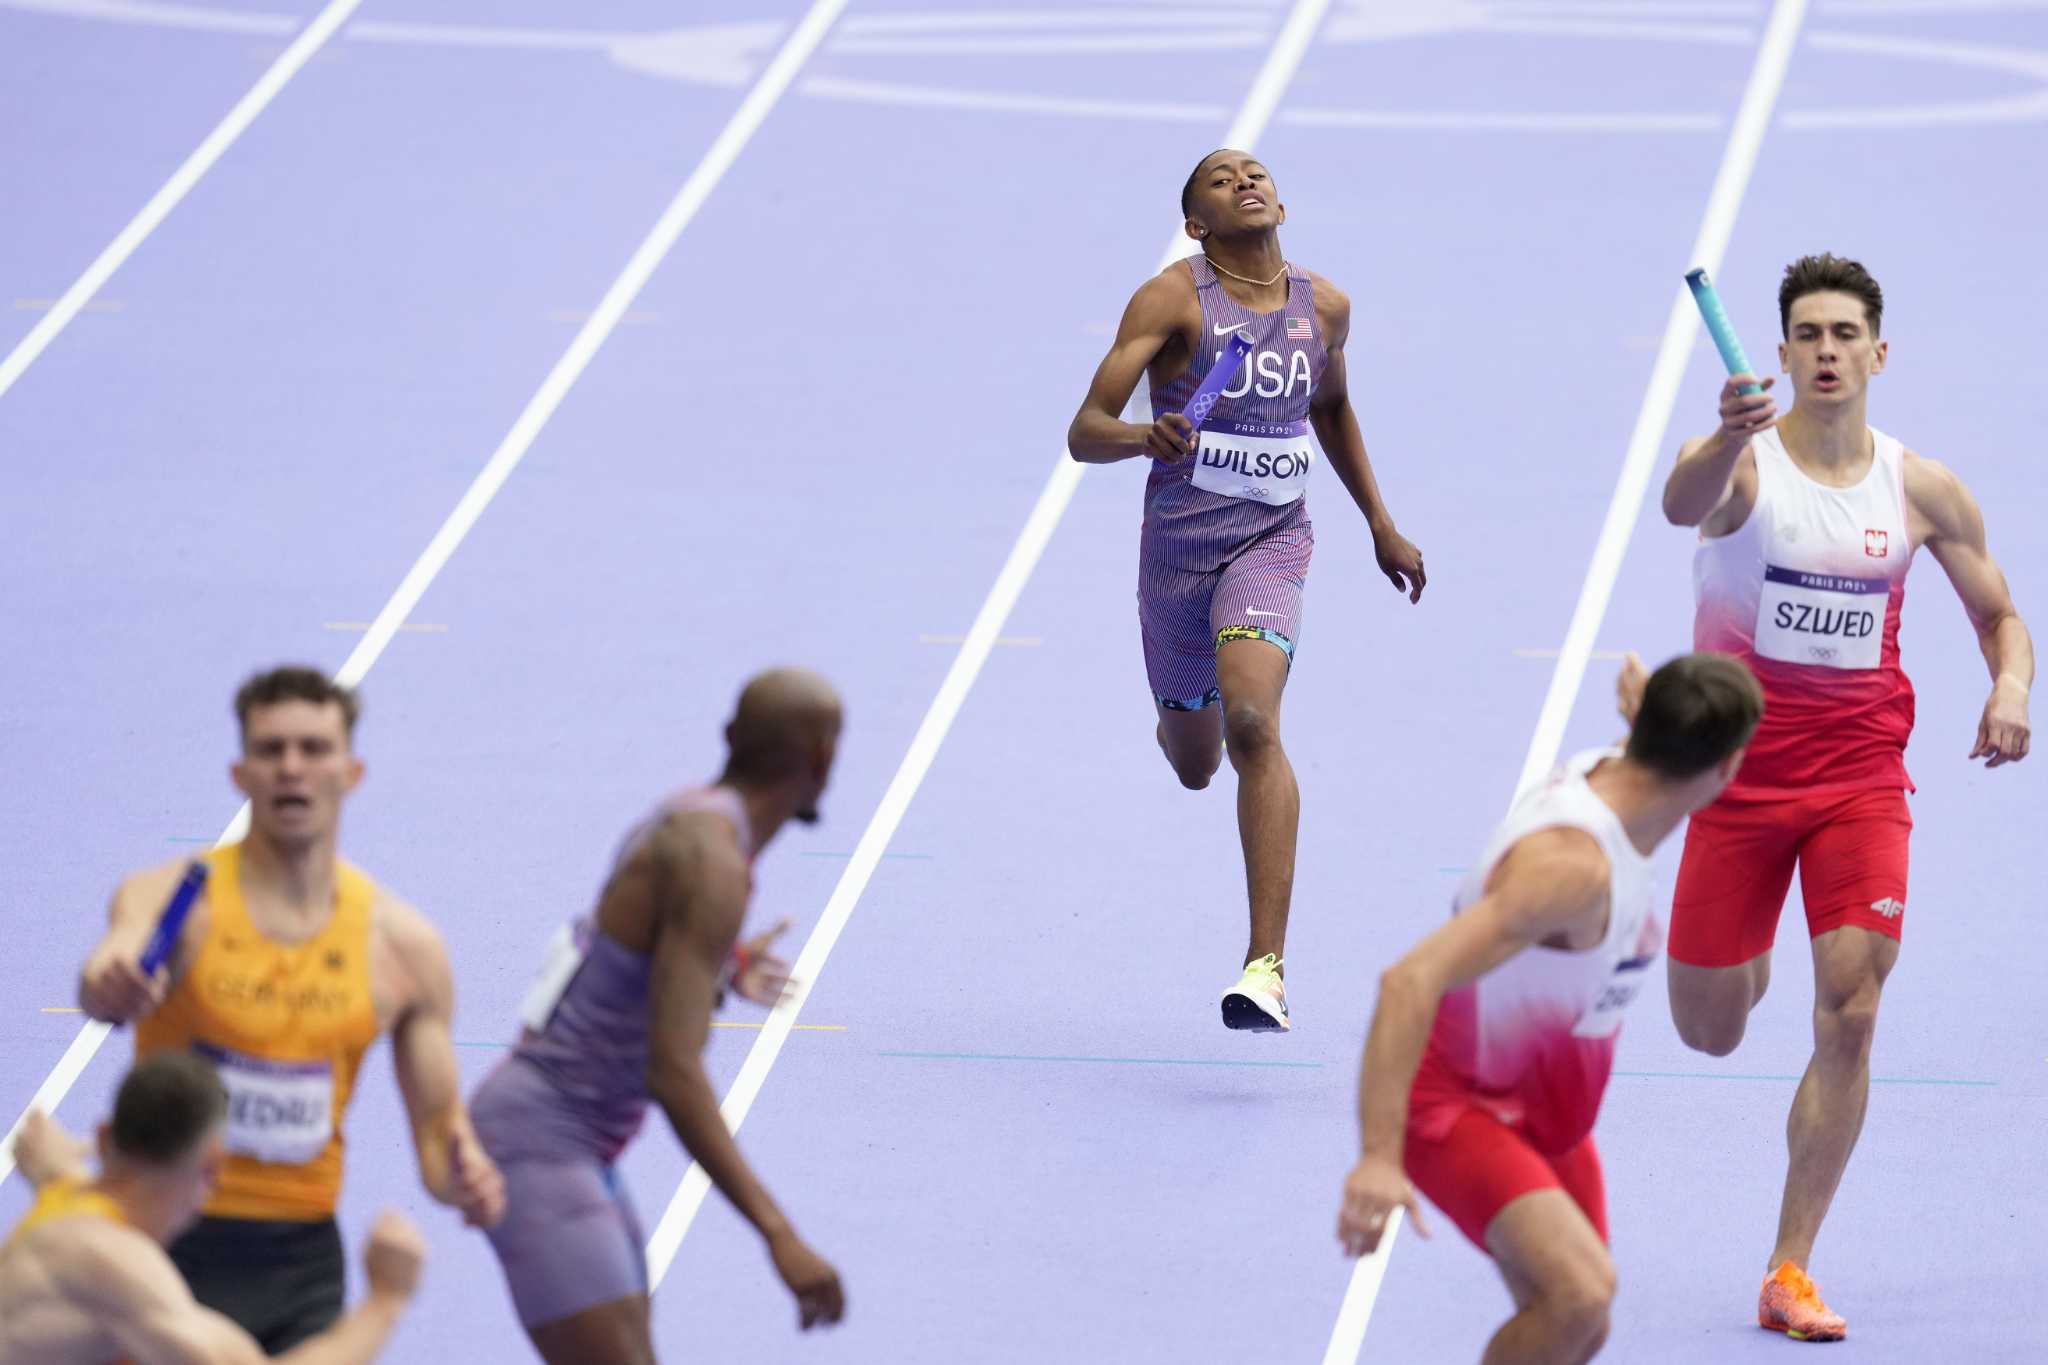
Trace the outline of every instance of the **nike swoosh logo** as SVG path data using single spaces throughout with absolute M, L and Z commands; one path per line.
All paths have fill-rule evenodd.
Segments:
M 1240 323 L 1227 327 L 1218 325 L 1213 327 L 1214 334 L 1218 336 L 1224 335 L 1241 329 L 1249 325 L 1248 323 Z
M 1256 609 L 1247 609 L 1247 615 L 1254 616 L 1281 617 L 1284 613 L 1269 612 Z

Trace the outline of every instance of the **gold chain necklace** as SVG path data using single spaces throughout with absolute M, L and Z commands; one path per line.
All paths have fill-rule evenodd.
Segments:
M 1212 269 L 1230 277 L 1258 287 L 1267 287 L 1279 281 L 1287 272 L 1287 266 L 1284 261 L 1280 270 L 1267 280 L 1262 281 L 1241 275 L 1222 266 L 1212 258 L 1207 257 L 1205 253 L 1205 258 Z

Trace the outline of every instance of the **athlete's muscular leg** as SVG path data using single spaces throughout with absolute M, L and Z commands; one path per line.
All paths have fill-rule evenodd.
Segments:
M 1690 1047 L 1719 1057 L 1732 1052 L 1744 1036 L 1748 1015 L 1767 992 L 1775 932 L 1813 815 L 1800 802 L 1732 802 L 1725 799 L 1693 814 L 1687 831 L 1671 908 L 1667 958 L 1669 996 L 1674 1022 L 1683 1041 Z
M 1882 986 L 1898 957 L 1899 941 L 1861 927 L 1847 926 L 1820 935 L 1812 942 L 1815 971 L 1815 1051 L 1797 1091 L 1787 1125 L 1789 1160 L 1776 1243 L 1767 1270 L 1787 1259 L 1807 1268 L 1814 1242 L 1860 1132 L 1867 1106 L 1870 1052 Z
M 1246 868 L 1251 920 L 1247 962 L 1269 953 L 1282 956 L 1294 873 L 1300 797 L 1294 773 L 1280 740 L 1280 702 L 1288 671 L 1288 655 L 1278 646 L 1265 640 L 1241 639 L 1224 642 L 1218 650 L 1217 665 L 1228 756 L 1238 776 L 1238 818 Z
M 530 1340 L 547 1365 L 586 1365 L 600 1361 L 613 1365 L 656 1365 L 649 1323 L 649 1298 L 643 1294 L 636 1294 L 591 1307 L 564 1318 L 527 1329 Z
M 1683 1041 L 1691 1048 L 1717 1056 L 1731 1054 L 1744 1035 L 1748 1015 L 1765 994 L 1770 980 L 1771 955 L 1768 949 L 1748 961 L 1729 967 L 1699 967 L 1667 958 L 1669 996 L 1674 1022 Z
M 1606 1339 L 1616 1280 L 1612 1257 L 1584 1213 L 1562 1189 L 1536 1190 L 1509 1203 L 1486 1227 L 1486 1242 L 1520 1310 L 1492 1337 L 1481 1365 L 1582 1365 L 1595 1356 Z
M 1175 709 L 1156 704 L 1159 720 L 1156 734 L 1159 745 L 1183 786 L 1191 790 L 1205 789 L 1220 766 L 1223 746 L 1222 707 L 1213 705 L 1194 710 Z

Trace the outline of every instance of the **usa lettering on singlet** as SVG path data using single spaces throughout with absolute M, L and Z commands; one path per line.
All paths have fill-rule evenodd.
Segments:
M 1905 453 L 1900 441 L 1871 429 L 1872 461 L 1864 477 L 1848 488 L 1821 484 L 1799 469 L 1774 429 L 1752 440 L 1757 479 L 1756 501 L 1743 525 L 1725 537 L 1703 538 L 1695 556 L 1695 647 L 1736 655 L 1751 667 L 1765 691 L 1765 712 L 1730 791 L 1761 794 L 1849 787 L 1908 787 L 1902 754 L 1912 726 L 1913 690 L 1900 665 L 1898 636 L 1905 581 L 1914 553 L 1903 486 Z
M 1155 477 L 1225 498 L 1283 508 L 1302 499 L 1316 455 L 1308 409 L 1327 359 L 1315 311 L 1313 285 L 1307 274 L 1290 266 L 1288 303 L 1273 313 L 1254 313 L 1230 298 L 1205 258 L 1188 258 L 1202 314 L 1203 340 L 1185 373 L 1152 391 L 1153 418 L 1183 410 L 1235 334 L 1250 340 L 1254 347 L 1201 426 L 1192 460 L 1181 466 L 1155 465 Z

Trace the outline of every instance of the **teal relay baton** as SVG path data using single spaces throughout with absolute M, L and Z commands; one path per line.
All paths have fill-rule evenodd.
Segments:
M 1704 268 L 1696 268 L 1685 276 L 1704 323 L 1731 375 L 1753 373 L 1748 360 L 1716 291 Z M 1745 394 L 1759 394 L 1764 391 L 1760 385 L 1744 384 L 1739 391 Z

